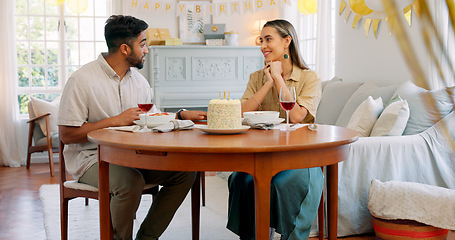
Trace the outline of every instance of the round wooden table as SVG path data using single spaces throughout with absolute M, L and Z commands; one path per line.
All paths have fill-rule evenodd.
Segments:
M 310 131 L 306 126 L 293 131 L 288 132 L 277 130 L 261 130 L 251 129 L 242 134 L 230 135 L 213 135 L 207 134 L 197 129 L 164 133 L 134 133 L 103 129 L 90 132 L 88 136 L 89 141 L 98 144 L 99 160 L 99 187 L 100 225 L 101 239 L 112 239 L 112 231 L 110 223 L 108 179 L 108 163 L 137 168 L 160 170 L 183 171 L 234 171 L 250 173 L 253 177 L 255 189 L 256 219 L 256 239 L 269 239 L 270 209 L 270 188 L 271 178 L 277 173 L 284 170 L 327 166 L 328 231 L 329 239 L 337 239 L 337 233 L 338 162 L 343 161 L 347 156 L 349 144 L 358 139 L 358 132 L 349 129 L 326 125 L 318 125 L 318 131 Z

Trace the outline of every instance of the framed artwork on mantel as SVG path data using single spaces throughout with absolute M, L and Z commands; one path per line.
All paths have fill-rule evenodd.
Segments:
M 184 44 L 205 44 L 203 32 L 204 24 L 212 24 L 212 18 L 211 14 L 205 12 L 204 9 L 212 2 L 205 0 L 197 0 L 193 1 L 181 0 L 178 2 L 186 5 L 185 13 L 179 16 L 179 25 L 178 23 L 179 31 L 179 37 Z M 196 11 L 198 8 L 199 12 Z

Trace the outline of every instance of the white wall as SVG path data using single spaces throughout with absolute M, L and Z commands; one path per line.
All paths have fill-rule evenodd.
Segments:
M 239 32 L 239 46 L 250 46 L 255 45 L 256 34 L 254 32 L 254 27 L 255 21 L 260 19 L 269 20 L 278 18 L 281 11 L 281 7 L 274 7 L 267 10 L 261 10 L 254 13 L 249 13 L 237 14 L 230 16 L 222 15 L 224 16 L 213 16 L 213 23 L 220 24 L 226 24 L 225 32 L 232 31 Z M 133 7 L 131 4 L 131 0 L 124 0 L 123 10 L 123 14 L 128 15 L 132 15 L 147 22 L 151 28 L 168 28 L 173 38 L 179 38 L 178 29 L 178 17 L 172 14 L 157 14 L 151 9 L 144 9 L 143 5 L 143 1 L 138 1 L 138 5 Z M 215 3 L 220 1 L 211 1 Z
M 395 34 L 390 35 L 386 21 L 381 21 L 379 26 L 377 39 L 375 38 L 371 27 L 368 37 L 365 37 L 365 33 L 363 29 L 363 20 L 359 23 L 355 29 L 352 28 L 353 12 L 345 24 L 344 19 L 344 11 L 341 16 L 337 14 L 335 18 L 336 24 L 336 56 L 335 75 L 346 81 L 358 81 L 362 82 L 367 80 L 374 81 L 378 86 L 395 85 L 408 80 L 412 80 L 412 76 L 404 59 L 397 41 Z M 425 47 L 421 36 L 419 20 L 413 11 L 412 20 L 412 27 L 405 26 L 411 40 L 420 62 L 424 69 L 428 69 L 429 59 L 425 51 Z

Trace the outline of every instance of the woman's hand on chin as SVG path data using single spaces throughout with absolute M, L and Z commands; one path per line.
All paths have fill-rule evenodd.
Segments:
M 266 77 L 266 81 L 267 79 L 266 83 L 271 84 L 271 86 L 274 86 L 275 84 L 275 82 L 271 75 L 270 71 L 270 67 L 266 67 L 265 69 L 264 67 L 264 73 Z
M 281 76 L 282 72 L 283 74 L 282 66 L 280 61 L 274 61 L 269 63 L 270 68 L 270 72 L 272 76 Z

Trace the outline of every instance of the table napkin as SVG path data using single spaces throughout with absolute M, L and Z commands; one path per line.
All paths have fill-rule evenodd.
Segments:
M 174 130 L 186 130 L 193 129 L 195 123 L 190 120 L 172 120 L 172 121 L 154 128 L 152 130 L 156 132 L 168 132 Z
M 131 126 L 127 126 L 111 127 L 106 128 L 109 129 L 121 131 L 133 132 L 137 132 L 139 131 L 141 127 L 137 125 L 133 125 Z
M 261 123 L 259 122 L 255 122 L 249 121 L 249 118 L 244 118 L 242 122 L 242 124 L 244 124 L 250 126 L 252 128 L 260 129 L 265 130 L 273 129 L 275 125 L 274 123 L 270 122 L 265 122 Z
M 300 128 L 301 128 L 308 125 L 309 124 L 295 124 L 292 126 L 291 124 L 291 129 L 295 129 L 293 130 Z M 286 124 L 284 123 L 285 124 L 280 124 L 273 127 L 272 129 L 284 129 L 286 128 Z

